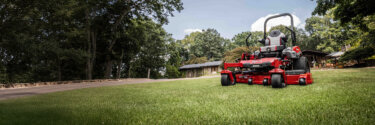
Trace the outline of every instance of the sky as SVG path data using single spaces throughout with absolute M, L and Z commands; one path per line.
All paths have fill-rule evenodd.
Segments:
M 169 23 L 163 26 L 167 32 L 173 34 L 172 38 L 179 39 L 183 39 L 184 36 L 196 31 L 201 31 L 202 29 L 213 28 L 217 30 L 222 37 L 230 39 L 237 34 L 246 31 L 263 31 L 263 24 L 265 19 L 270 16 L 283 13 L 292 13 L 294 20 L 294 25 L 300 28 L 304 27 L 305 20 L 310 17 L 312 12 L 316 6 L 316 1 L 306 0 L 182 0 L 184 9 L 179 13 L 174 11 L 174 17 L 169 17 Z M 267 29 L 276 25 L 283 24 L 288 26 L 290 25 L 290 21 L 289 17 L 284 17 L 282 18 L 278 18 L 271 20 L 267 23 Z

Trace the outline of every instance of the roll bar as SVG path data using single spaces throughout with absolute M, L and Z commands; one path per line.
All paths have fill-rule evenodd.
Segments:
M 294 25 L 293 18 L 291 14 L 289 13 L 281 13 L 283 14 L 276 15 L 269 17 L 265 20 L 264 27 L 264 39 L 266 39 L 266 30 L 267 22 L 271 19 L 272 19 L 284 16 L 289 16 L 291 19 L 291 28 L 289 29 L 288 27 L 288 31 L 289 30 L 291 30 L 292 34 L 292 41 L 294 46 L 296 42 L 296 39 Z

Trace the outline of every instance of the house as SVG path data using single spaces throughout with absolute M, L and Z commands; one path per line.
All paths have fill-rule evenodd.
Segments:
M 309 66 L 311 66 L 313 68 L 321 68 L 325 67 L 327 63 L 326 64 L 326 60 L 329 58 L 325 57 L 329 54 L 323 52 L 310 50 L 304 50 L 306 51 L 302 51 L 302 53 L 309 61 Z
M 340 59 L 338 58 L 341 57 L 345 52 L 340 51 L 338 52 L 333 52 L 328 55 L 327 56 L 327 57 L 336 59 Z
M 198 64 L 193 64 L 185 65 L 179 68 L 179 69 L 181 72 L 185 73 L 185 77 L 197 77 L 205 75 L 217 74 L 217 73 L 221 72 L 222 68 L 220 66 L 222 63 L 222 61 L 212 61 L 214 62 L 209 62 Z
M 332 61 L 334 67 L 337 68 L 343 68 L 344 66 L 344 64 L 340 64 L 339 66 L 339 60 L 338 62 L 339 58 L 346 52 L 339 51 L 337 52 L 333 52 L 326 56 L 329 57 L 327 58 L 333 59 L 333 63 Z

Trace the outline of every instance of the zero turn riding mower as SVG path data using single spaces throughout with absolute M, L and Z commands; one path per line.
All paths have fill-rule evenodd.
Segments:
M 266 19 L 264 25 L 264 32 L 263 39 L 259 40 L 264 46 L 260 47 L 259 50 L 254 52 L 253 54 L 243 53 L 241 58 L 235 63 L 224 63 L 224 70 L 221 71 L 221 82 L 222 86 L 234 85 L 237 83 L 247 83 L 250 85 L 255 84 L 270 85 L 274 88 L 282 88 L 289 84 L 297 84 L 302 85 L 311 84 L 313 81 L 312 76 L 307 58 L 303 56 L 299 46 L 295 46 L 296 41 L 296 37 L 294 29 L 293 18 L 291 14 L 287 13 L 283 13 L 278 15 L 272 16 Z M 291 28 L 286 27 L 291 33 L 292 47 L 287 47 L 286 43 L 288 38 L 281 32 L 277 30 L 272 31 L 267 35 L 266 30 L 267 22 L 271 19 L 277 18 L 283 16 L 289 16 L 291 19 Z M 229 67 L 233 67 L 238 70 L 232 71 L 228 70 Z M 246 45 L 249 46 L 248 40 L 251 34 L 246 38 Z

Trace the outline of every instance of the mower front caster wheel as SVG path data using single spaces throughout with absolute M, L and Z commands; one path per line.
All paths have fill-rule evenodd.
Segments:
M 286 86 L 286 85 L 283 81 L 281 74 L 272 74 L 271 77 L 271 83 L 273 88 L 282 88 Z
M 253 83 L 253 82 L 252 78 L 249 78 L 248 81 L 248 85 L 252 85 Z

